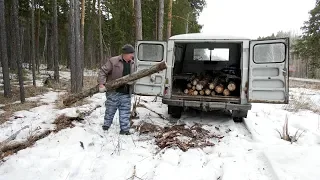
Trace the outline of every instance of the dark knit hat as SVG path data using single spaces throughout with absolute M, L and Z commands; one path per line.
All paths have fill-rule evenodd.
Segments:
M 122 49 L 122 54 L 128 54 L 136 52 L 135 51 L 133 46 L 129 44 L 127 44 L 123 46 Z

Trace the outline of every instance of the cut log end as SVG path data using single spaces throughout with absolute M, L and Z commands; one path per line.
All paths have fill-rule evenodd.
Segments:
M 198 95 L 198 91 L 194 90 L 196 91 L 193 91 L 193 95 L 196 96 Z
M 236 84 L 232 82 L 230 82 L 227 87 L 229 91 L 234 91 L 236 88 Z
M 210 89 L 206 89 L 205 92 L 205 93 L 208 97 L 211 93 L 211 90 Z
M 229 96 L 230 95 L 230 91 L 228 89 L 224 89 L 223 94 L 225 96 Z
M 215 87 L 215 89 L 216 93 L 220 94 L 223 93 L 224 88 L 223 87 L 222 85 L 219 85 Z

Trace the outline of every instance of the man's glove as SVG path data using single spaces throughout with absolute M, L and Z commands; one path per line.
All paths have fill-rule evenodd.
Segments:
M 104 85 L 99 85 L 99 92 L 102 93 L 106 92 L 106 89 Z

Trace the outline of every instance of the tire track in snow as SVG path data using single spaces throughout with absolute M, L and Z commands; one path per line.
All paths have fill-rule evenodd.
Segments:
M 234 132 L 227 137 L 225 137 L 228 141 L 229 147 L 225 148 L 229 150 L 223 155 L 224 167 L 223 165 L 224 170 L 222 178 L 224 180 L 240 179 L 267 180 L 277 180 L 278 178 L 273 168 L 266 157 L 264 153 L 258 148 L 256 148 L 253 136 L 247 127 L 245 121 L 242 123 L 233 123 L 230 128 L 234 127 Z

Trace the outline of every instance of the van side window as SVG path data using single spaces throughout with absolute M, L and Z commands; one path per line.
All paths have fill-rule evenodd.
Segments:
M 162 44 L 143 44 L 143 43 L 138 46 L 138 59 L 141 61 L 156 61 L 154 62 L 162 61 L 163 59 L 164 53 L 163 55 L 164 49 L 164 48 Z
M 253 50 L 253 61 L 258 64 L 263 63 L 280 63 L 285 61 L 286 51 L 286 49 L 285 44 L 281 43 L 271 43 L 269 44 L 260 44 L 254 45 Z

